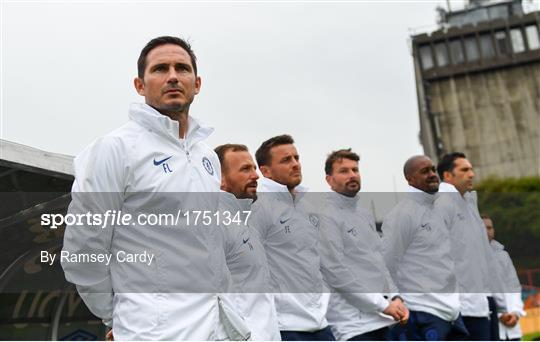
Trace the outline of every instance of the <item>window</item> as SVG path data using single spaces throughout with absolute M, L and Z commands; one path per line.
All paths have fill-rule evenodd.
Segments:
M 525 28 L 528 45 L 528 46 L 530 50 L 534 50 L 540 48 L 540 42 L 538 32 L 536 25 L 530 25 Z
M 450 41 L 450 51 L 453 64 L 460 64 L 464 62 L 464 57 L 463 50 L 460 39 L 457 39 L 455 40 Z
M 442 67 L 446 66 L 449 62 L 447 48 L 446 49 L 446 44 L 443 42 L 439 42 L 441 43 L 436 43 L 434 46 L 435 53 L 437 64 L 437 66 Z
M 475 36 L 470 36 L 465 38 L 464 43 L 465 41 L 465 47 L 467 58 L 469 62 L 475 61 L 479 59 L 479 54 L 477 42 Z
M 476 23 L 489 20 L 490 19 L 489 17 L 488 10 L 485 8 L 480 7 L 475 9 L 470 12 L 467 12 L 467 14 L 464 14 L 469 18 L 462 24 L 471 23 Z
M 504 18 L 508 18 L 509 15 L 508 10 L 508 5 L 506 4 L 501 4 L 501 5 L 490 7 L 488 8 L 489 18 L 491 19 Z
M 427 70 L 433 68 L 434 64 L 433 59 L 431 52 L 431 47 L 428 45 L 424 45 L 419 48 L 419 53 L 421 61 L 422 68 L 423 70 Z
M 497 54 L 501 56 L 506 55 L 510 53 L 508 42 L 507 35 L 505 31 L 498 31 L 496 32 L 495 33 L 495 43 L 497 50 Z
M 480 35 L 480 45 L 482 56 L 485 59 L 490 59 L 494 57 L 494 50 L 492 42 L 492 38 L 490 34 L 488 33 L 489 34 L 484 34 Z
M 520 53 L 525 51 L 525 46 L 523 36 L 521 30 L 522 29 L 516 28 L 510 30 L 510 34 L 512 46 L 512 49 L 514 53 Z

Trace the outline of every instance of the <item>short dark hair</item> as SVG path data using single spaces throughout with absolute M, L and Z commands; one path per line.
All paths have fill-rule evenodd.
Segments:
M 326 175 L 331 175 L 333 171 L 333 164 L 337 161 L 341 160 L 342 159 L 347 159 L 355 161 L 357 161 L 357 163 L 360 159 L 359 155 L 353 152 L 351 148 L 347 148 L 349 149 L 342 149 L 331 152 L 327 157 L 325 164 L 325 171 Z
M 466 158 L 465 154 L 461 152 L 454 152 L 446 154 L 440 159 L 440 160 L 437 167 L 437 171 L 442 182 L 445 179 L 443 178 L 444 172 L 452 172 L 455 167 L 455 160 L 458 159 L 462 158 Z
M 490 219 L 491 221 L 491 217 L 486 213 L 481 213 L 480 215 L 482 219 Z
M 270 164 L 271 159 L 271 155 L 270 150 L 276 146 L 290 144 L 294 144 L 294 140 L 291 136 L 287 134 L 277 136 L 273 137 L 263 142 L 257 150 L 255 154 L 256 160 L 259 167 Z
M 189 55 L 191 60 L 192 66 L 194 70 L 195 75 L 197 75 L 197 70 L 196 57 L 192 49 L 190 44 L 185 40 L 181 38 L 170 36 L 162 36 L 153 39 L 147 43 L 145 47 L 141 51 L 140 55 L 137 62 L 138 77 L 142 79 L 144 78 L 144 73 L 146 66 L 146 59 L 151 50 L 159 46 L 170 44 L 177 45 L 184 49 Z
M 223 172 L 224 168 L 224 164 L 225 154 L 229 151 L 235 152 L 240 151 L 248 151 L 248 147 L 242 144 L 222 144 L 224 145 L 217 146 L 214 150 L 218 157 L 221 164 L 221 169 Z

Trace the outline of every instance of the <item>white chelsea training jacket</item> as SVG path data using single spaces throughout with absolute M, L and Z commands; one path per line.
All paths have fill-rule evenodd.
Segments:
M 449 233 L 441 217 L 434 207 L 435 196 L 409 186 L 407 196 L 394 207 L 384 220 L 382 230 L 385 261 L 392 277 L 401 293 L 410 311 L 420 311 L 429 313 L 449 322 L 458 319 L 460 305 L 454 263 L 451 253 Z
M 180 221 L 151 226 L 134 220 L 127 226 L 113 224 L 105 228 L 89 226 L 68 226 L 65 233 L 63 252 L 77 255 L 88 253 L 113 255 L 110 263 L 73 263 L 62 260 L 66 279 L 75 284 L 89 309 L 113 329 L 116 340 L 209 340 L 217 338 L 217 332 L 230 324 L 231 320 L 224 320 L 223 312 L 232 313 L 218 293 L 227 291 L 230 281 L 223 251 L 223 236 L 215 227 L 190 227 L 184 217 Z M 220 189 L 220 163 L 214 152 L 202 142 L 214 131 L 191 117 L 185 139 L 179 139 L 179 124 L 145 104 L 133 104 L 130 108 L 130 121 L 110 134 L 98 139 L 75 158 L 75 176 L 69 213 L 104 213 L 109 209 L 131 214 L 135 218 L 148 214 L 175 213 L 179 210 L 213 210 L 217 209 L 218 195 L 207 195 Z M 154 260 L 149 264 L 137 262 L 120 262 L 115 256 L 120 252 L 154 254 Z
M 295 187 L 299 191 L 294 198 L 289 192 L 287 187 L 264 177 L 259 180 L 258 191 L 258 200 L 252 205 L 253 211 L 250 224 L 259 231 L 261 240 L 266 252 L 270 273 L 272 290 L 276 292 L 275 297 L 279 328 L 283 331 L 295 331 L 312 332 L 326 328 L 328 323 L 325 317 L 328 305 L 329 296 L 328 289 L 325 287 L 320 269 L 319 244 L 319 218 L 317 212 L 306 200 L 305 188 L 301 186 Z
M 321 256 L 325 280 L 338 293 L 332 293 L 327 315 L 328 321 L 337 340 L 347 340 L 355 336 L 379 329 L 396 323 L 391 316 L 381 314 L 390 303 L 384 296 L 391 298 L 397 294 L 398 290 L 391 277 L 385 263 L 382 250 L 382 241 L 375 227 L 375 221 L 370 213 L 359 204 L 359 195 L 351 198 L 335 192 L 327 194 L 321 222 Z

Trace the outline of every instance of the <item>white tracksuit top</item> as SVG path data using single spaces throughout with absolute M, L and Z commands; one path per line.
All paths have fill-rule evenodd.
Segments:
M 281 340 L 273 294 L 270 285 L 270 276 L 265 252 L 260 240 L 258 231 L 249 226 L 249 220 L 244 224 L 247 213 L 251 211 L 252 199 L 237 199 L 234 195 L 222 192 L 220 198 L 220 212 L 228 211 L 234 215 L 238 212 L 242 213 L 241 218 L 241 224 L 233 224 L 223 227 L 225 243 L 224 245 L 227 264 L 231 274 L 232 283 L 231 292 L 229 296 L 245 319 L 251 333 L 251 340 L 260 341 L 274 341 Z
M 460 311 L 463 316 L 480 317 L 489 317 L 489 309 L 487 296 L 499 291 L 494 291 L 497 287 L 493 285 L 502 283 L 495 268 L 493 254 L 489 246 L 485 227 L 479 216 L 473 192 L 462 197 L 454 186 L 445 182 L 441 182 L 435 205 L 440 212 L 449 231 L 452 244 L 452 253 L 456 267 L 456 276 L 459 285 L 460 299 Z M 494 295 L 497 303 L 501 307 L 502 295 Z
M 227 269 L 223 249 L 223 236 L 216 227 L 186 228 L 182 220 L 178 225 L 160 226 L 144 226 L 137 223 L 128 227 L 111 226 L 104 229 L 90 227 L 68 226 L 65 233 L 63 250 L 72 253 L 116 253 L 120 251 L 135 253 L 146 251 L 156 256 L 151 266 L 141 263 L 123 263 L 112 261 L 108 266 L 102 263 L 62 263 L 67 280 L 75 284 L 89 309 L 112 327 L 116 340 L 207 340 L 216 338 L 216 330 L 222 329 L 219 314 L 218 293 L 226 291 L 230 283 L 230 275 Z M 216 154 L 201 141 L 214 131 L 190 117 L 186 139 L 179 139 L 179 123 L 161 114 L 146 104 L 131 104 L 128 123 L 111 133 L 95 141 L 74 159 L 75 179 L 72 190 L 73 199 L 68 213 L 102 213 L 109 209 L 137 215 L 143 213 L 176 213 L 178 209 L 217 209 L 218 196 L 189 196 L 185 193 L 205 193 L 218 192 L 220 185 L 220 165 Z
M 357 335 L 361 334 L 394 324 L 393 318 L 381 313 L 390 304 L 384 295 L 390 298 L 397 294 L 398 290 L 390 276 L 382 255 L 382 241 L 376 230 L 375 221 L 372 215 L 360 205 L 358 195 L 352 198 L 332 192 L 327 194 L 321 222 L 321 256 L 325 280 L 336 293 L 332 293 L 327 315 L 328 321 L 337 340 L 347 340 Z M 354 301 L 354 295 L 362 297 Z
M 492 296 L 496 303 L 497 308 L 499 312 L 504 312 L 508 310 L 504 296 L 505 289 L 503 280 L 504 276 L 500 274 L 498 266 L 495 260 L 496 259 L 495 254 L 492 249 L 487 235 L 485 224 L 482 219 L 478 207 L 477 191 L 471 191 L 466 193 L 464 197 L 467 202 L 470 212 L 477 223 L 476 227 L 480 233 L 484 252 L 488 263 L 488 281 L 487 288 L 491 290 L 491 291 L 488 295 Z
M 494 239 L 489 243 L 496 257 L 497 265 L 500 271 L 499 273 L 502 277 L 504 289 L 504 298 L 506 302 L 507 312 L 512 312 L 521 317 L 527 315 L 523 308 L 523 303 L 521 295 L 521 285 L 514 266 L 508 253 L 504 248 L 504 246 Z M 499 332 L 501 340 L 514 339 L 523 337 L 519 322 L 513 327 L 507 327 L 499 321 Z
M 329 296 L 328 290 L 323 283 L 322 275 L 320 269 L 319 244 L 319 216 L 305 199 L 305 188 L 300 186 L 296 188 L 298 192 L 294 199 L 285 186 L 264 177 L 259 180 L 258 193 L 258 200 L 252 205 L 253 211 L 250 224 L 259 231 L 261 240 L 265 250 L 269 266 L 272 287 L 274 291 L 279 325 L 280 330 L 302 331 L 311 332 L 325 328 L 328 324 L 325 316 L 327 311 Z
M 435 196 L 409 186 L 409 192 L 405 198 L 397 204 L 385 218 L 382 229 L 383 233 L 383 246 L 385 261 L 392 277 L 410 310 L 427 312 L 447 321 L 453 321 L 458 317 L 460 305 L 453 260 L 450 253 L 450 237 L 443 220 L 434 207 Z

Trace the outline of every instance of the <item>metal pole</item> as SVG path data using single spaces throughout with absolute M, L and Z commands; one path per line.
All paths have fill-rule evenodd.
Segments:
M 60 299 L 55 311 L 54 314 L 53 318 L 51 322 L 51 341 L 58 341 L 58 333 L 61 316 L 64 307 L 67 300 L 68 296 L 71 292 L 66 288 Z

